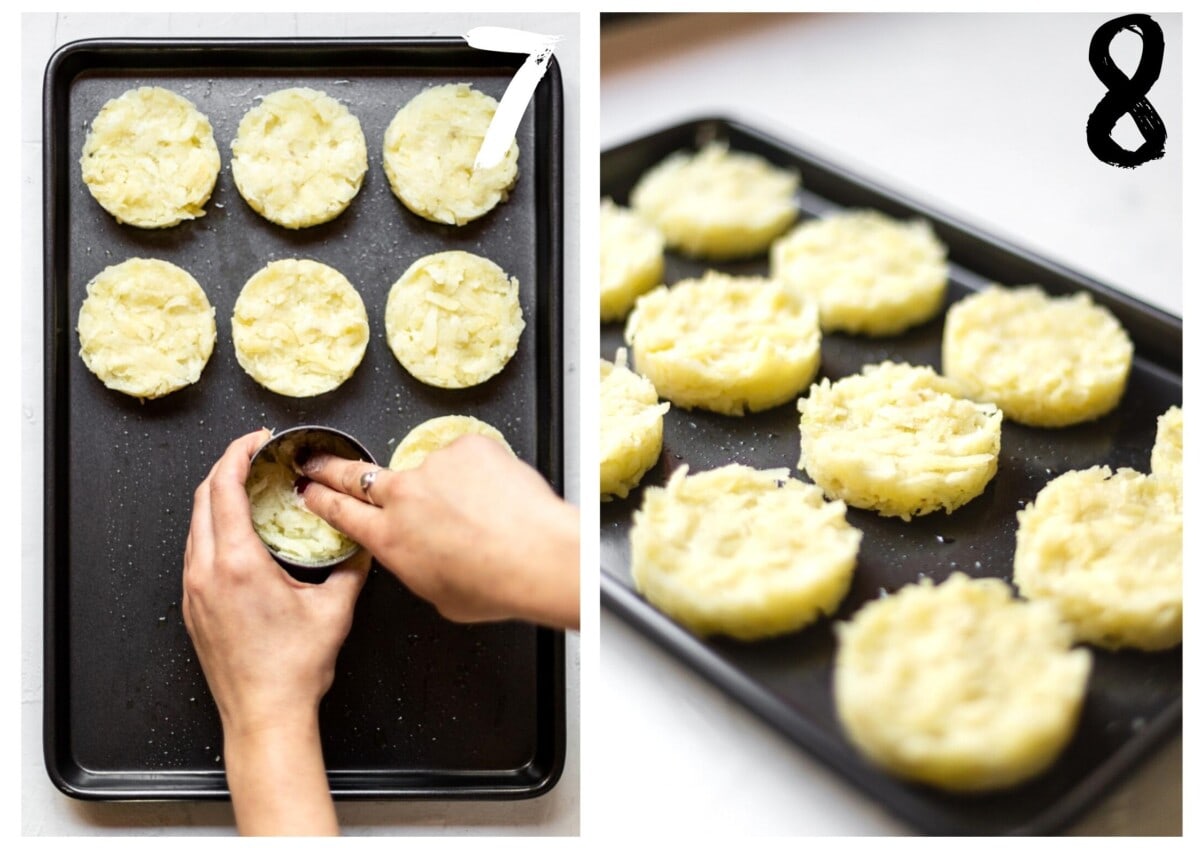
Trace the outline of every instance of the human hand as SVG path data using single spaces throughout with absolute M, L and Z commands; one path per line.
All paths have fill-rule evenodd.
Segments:
M 434 605 L 443 616 L 461 623 L 518 618 L 561 628 L 579 628 L 579 521 L 577 509 L 560 499 L 536 471 L 488 438 L 470 434 L 429 455 L 417 469 L 395 472 L 379 469 L 368 500 L 361 487 L 362 474 L 377 467 L 326 455 L 313 456 L 302 468 L 312 482 L 302 491 L 307 507 L 372 552 L 377 560 L 414 592 Z
M 370 564 L 365 553 L 337 568 L 322 585 L 297 582 L 278 566 L 253 529 L 245 483 L 252 454 L 270 435 L 265 431 L 257 431 L 234 441 L 197 489 L 184 559 L 182 613 L 226 729 L 274 723 L 292 713 L 313 711 L 332 683 L 336 656 L 350 628 L 354 604 Z
M 337 823 L 323 762 L 317 718 L 317 705 L 332 683 L 336 656 L 350 628 L 354 605 L 370 565 L 366 551 L 335 569 L 323 585 L 297 582 L 277 565 L 253 529 L 245 486 L 252 454 L 270 435 L 259 430 L 234 441 L 197 489 L 184 559 L 182 614 L 222 720 L 227 778 L 239 830 L 244 834 L 337 834 Z

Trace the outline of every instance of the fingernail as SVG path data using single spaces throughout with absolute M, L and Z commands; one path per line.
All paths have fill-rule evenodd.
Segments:
M 302 468 L 309 460 L 312 456 L 312 452 L 311 448 L 305 445 L 301 445 L 296 451 L 294 455 L 293 461 L 296 467 Z
M 302 496 L 312 481 L 307 477 L 298 477 L 295 484 L 296 493 Z
M 299 464 L 304 474 L 309 475 L 316 473 L 325 463 L 326 459 L 326 455 L 322 454 L 310 454 Z

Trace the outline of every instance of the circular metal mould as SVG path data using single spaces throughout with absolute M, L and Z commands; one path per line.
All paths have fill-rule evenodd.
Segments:
M 351 435 L 330 427 L 306 425 L 287 429 L 275 434 L 257 450 L 252 458 L 246 486 L 255 531 L 274 558 L 283 565 L 306 571 L 318 569 L 325 570 L 347 560 L 361 550 L 361 546 L 324 522 L 304 505 L 298 487 L 304 476 L 300 466 L 314 453 L 327 453 L 344 458 L 378 464 L 368 450 Z

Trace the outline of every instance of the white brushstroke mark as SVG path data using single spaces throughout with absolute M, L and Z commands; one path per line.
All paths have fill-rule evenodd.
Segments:
M 546 70 L 559 36 L 538 34 L 510 28 L 485 26 L 471 29 L 465 36 L 468 45 L 474 48 L 498 52 L 525 53 L 528 57 L 512 78 L 496 110 L 474 163 L 474 168 L 479 170 L 495 167 L 501 160 L 514 140 L 517 128 L 535 90 Z

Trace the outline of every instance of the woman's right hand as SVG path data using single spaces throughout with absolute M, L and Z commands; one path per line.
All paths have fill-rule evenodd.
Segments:
M 324 455 L 313 456 L 302 468 L 311 481 L 302 494 L 309 509 L 369 549 L 376 559 L 414 592 L 436 606 L 441 614 L 454 621 L 471 622 L 518 618 L 560 628 L 579 628 L 579 510 L 559 498 L 537 472 L 490 439 L 470 434 L 433 453 L 417 469 L 393 472 L 365 463 Z M 377 470 L 368 498 L 361 485 L 364 472 Z

